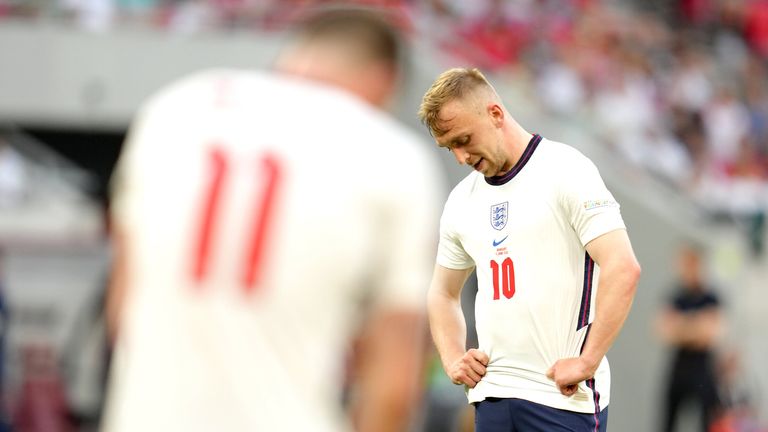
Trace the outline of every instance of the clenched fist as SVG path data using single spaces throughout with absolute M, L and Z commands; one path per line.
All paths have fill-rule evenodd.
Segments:
M 486 366 L 488 365 L 489 359 L 485 353 L 477 349 L 469 349 L 463 356 L 456 360 L 448 366 L 446 372 L 454 384 L 460 385 L 463 384 L 473 389 L 486 373 Z
M 594 367 L 587 364 L 585 360 L 579 357 L 567 358 L 558 360 L 547 372 L 546 375 L 549 379 L 553 380 L 562 394 L 566 396 L 572 396 L 577 391 L 579 383 L 593 377 L 595 372 Z

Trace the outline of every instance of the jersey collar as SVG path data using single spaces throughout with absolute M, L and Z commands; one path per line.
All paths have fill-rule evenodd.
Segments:
M 539 144 L 542 140 L 542 135 L 534 134 L 528 144 L 522 155 L 513 168 L 504 175 L 491 177 L 485 177 L 485 181 L 490 185 L 498 186 L 506 184 L 508 182 L 518 174 L 527 163 Z

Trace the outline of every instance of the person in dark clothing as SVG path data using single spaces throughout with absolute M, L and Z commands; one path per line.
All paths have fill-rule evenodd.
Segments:
M 716 380 L 714 347 L 722 328 L 721 303 L 717 295 L 704 280 L 701 251 L 689 245 L 681 247 L 678 258 L 678 284 L 672 297 L 657 318 L 656 327 L 657 333 L 663 341 L 671 346 L 673 350 L 663 398 L 664 406 L 661 431 L 672 432 L 682 405 L 686 402 L 693 401 L 699 408 L 701 415 L 701 431 L 706 432 L 716 417 L 720 406 Z
M 7 400 L 6 401 L 5 361 L 6 346 L 8 331 L 8 324 L 10 320 L 9 311 L 5 295 L 5 290 L 3 286 L 2 262 L 3 258 L 3 250 L 0 248 L 0 432 L 7 432 L 11 430 L 9 416 L 6 410 Z

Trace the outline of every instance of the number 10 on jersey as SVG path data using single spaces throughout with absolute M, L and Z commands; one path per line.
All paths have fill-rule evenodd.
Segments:
M 507 299 L 511 299 L 515 293 L 515 282 L 514 265 L 511 258 L 507 257 L 500 264 L 495 260 L 491 260 L 490 264 L 492 272 L 492 278 L 494 293 L 494 300 L 500 300 L 500 290 Z M 501 291 L 500 288 L 500 278 L 501 280 Z

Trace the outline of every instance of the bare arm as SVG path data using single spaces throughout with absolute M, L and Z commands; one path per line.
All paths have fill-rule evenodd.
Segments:
M 355 378 L 356 395 L 351 408 L 356 430 L 363 432 L 383 432 L 407 430 L 422 393 L 426 328 L 426 319 L 421 311 L 398 310 L 390 309 L 374 313 L 359 339 L 356 363 L 357 371 Z
M 106 311 L 107 331 L 110 343 L 114 343 L 116 339 L 118 332 L 119 323 L 127 290 L 127 254 L 126 235 L 118 224 L 113 222 L 111 230 L 111 243 L 113 260 L 106 300 Z
M 657 318 L 655 324 L 657 334 L 664 342 L 678 346 L 696 349 L 706 349 L 714 345 L 722 330 L 722 320 L 718 308 L 711 307 L 700 311 L 683 313 L 670 308 L 663 310 Z
M 460 294 L 464 284 L 471 273 L 473 269 L 453 270 L 436 264 L 428 295 L 428 306 L 430 327 L 433 339 L 439 353 L 443 367 L 447 374 L 455 384 L 464 384 L 473 388 L 486 372 L 485 366 L 489 363 L 487 355 L 476 349 L 466 350 L 466 325 L 460 302 Z
M 554 380 L 564 395 L 572 395 L 576 390 L 578 383 L 592 377 L 609 349 L 618 335 L 629 313 L 634 297 L 640 273 L 640 266 L 636 259 L 627 234 L 626 230 L 614 230 L 589 242 L 586 247 L 587 252 L 600 267 L 599 287 L 596 299 L 596 314 L 580 357 L 558 360 L 546 374 Z

